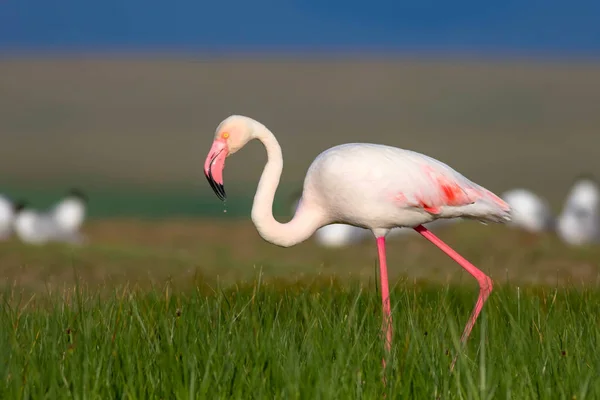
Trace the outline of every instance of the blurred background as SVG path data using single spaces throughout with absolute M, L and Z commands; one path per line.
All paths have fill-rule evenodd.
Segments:
M 216 217 L 247 217 L 254 190 L 266 156 L 258 143 L 228 161 L 225 178 L 230 198 L 227 214 L 223 214 L 201 171 L 217 123 L 234 112 L 260 119 L 278 135 L 284 151 L 285 167 L 275 212 L 289 213 L 284 194 L 299 188 L 308 165 L 321 150 L 341 142 L 370 141 L 413 149 L 443 160 L 472 179 L 497 192 L 522 185 L 548 198 L 555 208 L 560 205 L 575 174 L 599 169 L 600 121 L 600 27 L 598 2 L 507 2 L 492 5 L 474 1 L 454 3 L 438 2 L 281 1 L 227 2 L 108 0 L 102 2 L 58 1 L 0 1 L 0 180 L 4 193 L 27 196 L 43 207 L 73 184 L 90 192 L 89 216 L 138 215 L 208 215 Z
M 82 1 L 2 0 L 0 4 L 0 192 L 14 198 L 28 198 L 35 207 L 49 207 L 74 185 L 87 193 L 90 200 L 87 214 L 91 219 L 121 217 L 200 217 L 248 221 L 252 198 L 266 157 L 258 142 L 228 160 L 224 181 L 228 193 L 227 214 L 207 183 L 201 169 L 219 121 L 234 113 L 252 116 L 273 130 L 282 144 L 285 165 L 281 186 L 275 202 L 275 215 L 286 217 L 291 213 L 289 195 L 300 189 L 306 169 L 318 153 L 335 144 L 356 141 L 376 142 L 411 149 L 438 158 L 497 194 L 517 186 L 530 189 L 548 200 L 555 214 L 560 210 L 575 177 L 582 173 L 598 173 L 600 166 L 600 3 L 590 0 L 575 2 L 445 2 L 275 1 L 269 0 L 220 2 L 129 0 Z M 161 227 L 148 244 L 176 240 L 178 229 Z M 114 230 L 98 228 L 95 237 L 109 240 Z M 121 226 L 129 240 L 135 235 Z

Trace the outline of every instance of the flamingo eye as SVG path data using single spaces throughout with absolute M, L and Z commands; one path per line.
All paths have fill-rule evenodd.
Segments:
M 222 134 L 222 138 L 224 139 L 228 139 L 230 135 L 230 134 L 226 132 Z

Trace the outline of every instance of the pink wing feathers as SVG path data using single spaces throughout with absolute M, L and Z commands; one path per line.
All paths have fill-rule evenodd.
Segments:
M 409 190 L 404 190 L 397 199 L 402 199 L 409 206 L 421 208 L 431 214 L 437 215 L 442 212 L 442 207 L 464 207 L 483 201 L 497 208 L 500 213 L 505 213 L 510 211 L 508 204 L 488 190 L 474 183 L 447 165 L 430 157 L 417 153 L 412 152 L 410 159 L 414 163 L 410 180 Z
M 449 218 L 460 217 L 471 218 L 483 221 L 505 221 L 510 219 L 510 207 L 495 194 L 471 181 L 444 163 L 421 153 L 389 146 L 363 143 L 352 143 L 333 147 L 320 154 L 311 165 L 308 175 L 318 177 L 318 186 L 320 191 L 336 194 L 350 192 L 343 198 L 350 202 L 360 198 L 362 202 L 373 201 L 371 195 L 391 201 L 397 206 L 403 208 L 414 208 L 428 213 L 436 218 Z M 378 187 L 377 191 L 366 190 L 364 194 L 347 191 L 358 182 L 366 183 L 365 188 Z

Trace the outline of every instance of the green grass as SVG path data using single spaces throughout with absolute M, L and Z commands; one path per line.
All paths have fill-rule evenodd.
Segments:
M 380 398 L 441 399 L 600 399 L 600 357 L 596 348 L 600 340 L 600 249 L 596 246 L 570 248 L 550 234 L 533 237 L 503 226 L 464 223 L 439 230 L 439 236 L 494 279 L 495 287 L 463 353 L 457 341 L 476 300 L 477 282 L 432 245 L 416 235 L 388 240 L 388 254 L 395 336 L 384 387 L 382 379 L 381 301 L 378 289 L 376 250 L 372 240 L 343 250 L 321 249 L 312 240 L 285 250 L 263 241 L 250 221 L 194 219 L 166 220 L 115 219 L 90 221 L 86 228 L 89 246 L 28 246 L 15 240 L 0 243 L 0 398 L 148 399 L 235 398 L 329 399 Z M 448 370 L 454 354 L 461 354 L 453 374 Z
M 191 291 L 175 290 L 169 286 L 148 291 L 120 287 L 107 297 L 85 288 L 20 299 L 17 291 L 5 290 L 0 317 L 0 347 L 4 362 L 0 364 L 0 398 L 150 399 L 239 398 L 325 399 L 380 398 L 387 392 L 388 398 L 443 399 L 585 399 L 600 398 L 600 358 L 596 349 L 600 338 L 600 291 L 589 289 L 565 289 L 501 287 L 493 292 L 465 350 L 460 356 L 453 374 L 448 373 L 450 362 L 459 347 L 456 341 L 476 299 L 476 290 L 445 286 L 422 286 L 401 282 L 392 289 L 395 340 L 388 364 L 387 387 L 382 382 L 381 303 L 375 285 L 336 281 L 262 282 L 260 273 L 252 284 L 226 286 L 199 284 Z

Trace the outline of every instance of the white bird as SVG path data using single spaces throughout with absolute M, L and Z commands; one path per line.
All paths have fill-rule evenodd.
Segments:
M 320 246 L 328 248 L 338 248 L 350 246 L 364 241 L 372 237 L 372 232 L 367 229 L 351 225 L 339 223 L 334 223 L 322 227 L 317 230 L 314 235 L 315 240 Z M 435 230 L 440 227 L 459 221 L 459 219 L 439 219 L 423 225 L 432 230 Z M 387 238 L 410 235 L 416 232 L 414 230 L 403 228 L 393 228 L 388 234 Z M 299 198 L 294 201 L 292 211 L 295 213 L 299 203 Z
M 0 195 L 0 240 L 6 240 L 11 236 L 13 228 L 13 223 L 15 212 L 14 208 L 15 206 L 11 200 L 7 196 Z
M 575 182 L 570 190 L 561 213 L 557 218 L 556 229 L 558 236 L 569 245 L 578 246 L 600 242 L 600 214 L 599 210 L 600 202 L 600 189 L 598 184 L 595 179 L 589 176 L 581 176 Z
M 14 221 L 14 229 L 16 234 L 20 240 L 26 243 L 40 245 L 49 242 L 56 235 L 57 229 L 56 225 L 52 219 L 47 215 L 30 208 L 26 201 L 19 201 L 16 206 L 16 215 Z
M 331 248 L 344 247 L 359 243 L 372 236 L 372 233 L 368 230 L 363 228 L 345 224 L 340 224 L 336 223 L 334 224 L 330 224 L 322 227 L 317 230 L 314 235 L 317 243 L 322 246 Z
M 306 175 L 298 208 L 292 220 L 282 224 L 273 217 L 272 206 L 283 168 L 283 160 L 281 148 L 273 133 L 261 123 L 248 117 L 233 115 L 222 121 L 217 127 L 212 145 L 204 164 L 205 177 L 218 197 L 224 201 L 223 171 L 226 157 L 238 151 L 251 140 L 256 139 L 263 143 L 267 153 L 267 162 L 260 179 L 253 203 L 251 218 L 259 234 L 264 240 L 282 247 L 289 247 L 306 240 L 320 227 L 333 223 L 343 223 L 371 230 L 376 239 L 379 257 L 385 348 L 391 350 L 392 329 L 385 247 L 385 238 L 393 227 L 411 227 L 443 251 L 477 279 L 480 289 L 475 307 L 461 337 L 462 344 L 466 341 L 479 314 L 492 289 L 492 280 L 421 225 L 437 219 L 462 217 L 487 222 L 505 222 L 510 220 L 510 206 L 490 191 L 471 181 L 442 162 L 416 152 L 378 144 L 354 143 L 335 146 L 319 154 L 309 168 Z
M 87 198 L 83 192 L 77 189 L 71 189 L 65 198 L 55 205 L 50 211 L 60 230 L 71 235 L 74 235 L 78 233 L 85 219 L 87 202 Z
M 547 231 L 552 231 L 554 228 L 554 219 L 549 205 L 547 201 L 534 193 L 526 189 L 518 188 L 507 191 L 500 196 L 511 208 L 511 220 L 508 225 L 532 233 L 539 233 Z
M 41 212 L 30 208 L 26 202 L 22 201 L 18 203 L 16 208 L 17 212 L 14 221 L 14 228 L 17 235 L 22 241 L 31 244 L 45 244 L 51 242 L 62 242 L 74 244 L 80 244 L 84 242 L 84 238 L 78 231 L 83 221 L 85 214 L 85 206 L 86 202 L 85 197 L 82 193 L 76 190 L 72 190 L 67 197 L 58 203 L 47 212 Z

